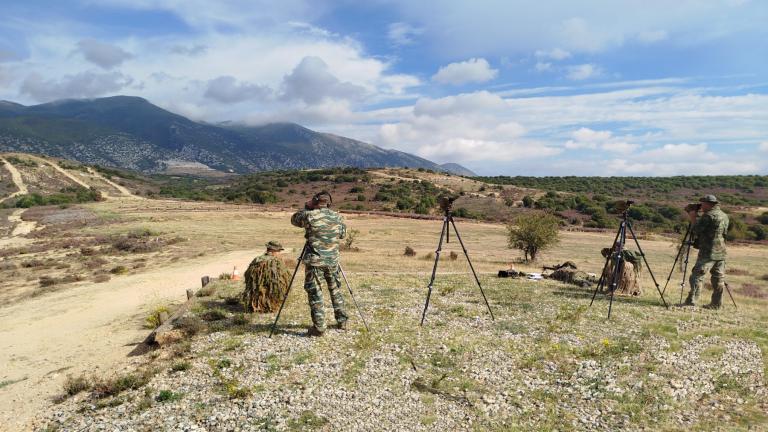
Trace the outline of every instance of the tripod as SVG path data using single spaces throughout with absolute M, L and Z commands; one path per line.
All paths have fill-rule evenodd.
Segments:
M 444 213 L 443 222 L 439 241 L 437 249 L 435 253 L 435 259 L 428 288 L 426 300 L 421 319 L 420 325 L 423 326 L 431 295 L 442 248 L 444 237 L 446 243 L 449 243 L 450 229 L 452 227 L 461 246 L 470 268 L 484 300 L 492 320 L 496 320 L 495 319 L 481 284 L 469 256 L 466 248 L 456 227 L 451 210 L 451 205 L 452 199 L 446 203 L 441 203 Z
M 680 285 L 680 302 L 682 305 L 683 301 L 684 290 L 686 283 L 686 277 L 689 261 L 690 252 L 694 241 L 691 240 L 692 234 L 692 224 L 689 222 L 685 232 L 677 254 L 664 287 L 663 293 L 665 292 L 679 260 L 683 257 L 683 250 L 685 250 L 682 272 L 682 277 Z M 736 302 L 727 283 L 725 283 L 725 288 L 735 308 L 737 308 Z
M 623 252 L 626 244 L 626 240 L 627 230 L 629 230 L 641 256 L 665 307 L 669 307 L 649 265 L 646 256 L 639 243 L 628 217 L 628 208 L 633 203 L 627 200 L 626 207 L 621 214 L 621 222 L 612 246 L 612 251 L 606 257 L 606 261 L 596 288 L 591 299 L 590 306 L 592 305 L 598 292 L 605 288 L 609 278 L 610 280 L 610 298 L 608 314 L 608 318 L 610 319 L 614 297 L 614 292 L 618 287 L 619 277 L 623 272 L 625 261 Z M 613 260 L 613 273 L 607 276 L 607 269 Z
M 308 243 L 304 244 L 302 251 L 298 258 L 297 263 L 291 278 L 285 295 L 270 331 L 269 337 L 271 338 L 274 333 L 281 314 L 290 292 L 293 283 L 304 256 L 309 248 Z M 352 291 L 346 275 L 340 263 L 339 262 L 338 268 L 344 280 L 354 304 L 367 331 L 370 331 L 366 321 Z M 322 287 L 319 280 L 318 281 L 319 286 Z

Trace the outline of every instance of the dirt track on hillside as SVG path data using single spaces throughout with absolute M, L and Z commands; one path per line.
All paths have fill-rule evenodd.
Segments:
M 116 369 L 129 360 L 128 355 L 137 343 L 141 342 L 150 331 L 141 327 L 147 311 L 154 305 L 184 301 L 186 289 L 198 287 L 202 275 L 215 275 L 232 270 L 233 264 L 244 269 L 257 252 L 241 250 L 222 255 L 204 258 L 140 274 L 117 278 L 107 283 L 82 285 L 28 300 L 0 309 L 0 381 L 19 381 L 0 389 L 0 430 L 7 431 L 23 430 L 32 417 L 50 404 L 51 395 L 61 394 L 63 382 L 67 374 L 97 374 Z

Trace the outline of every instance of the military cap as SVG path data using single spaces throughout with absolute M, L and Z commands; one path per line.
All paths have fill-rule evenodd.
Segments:
M 718 202 L 717 198 L 713 195 L 709 194 L 704 196 L 699 199 L 700 202 L 717 204 Z
M 268 251 L 280 251 L 284 250 L 284 249 L 281 243 L 273 240 L 266 243 L 266 247 Z

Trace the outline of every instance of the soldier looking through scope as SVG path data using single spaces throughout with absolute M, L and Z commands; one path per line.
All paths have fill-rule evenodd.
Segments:
M 729 218 L 720 208 L 717 198 L 713 195 L 706 195 L 700 199 L 698 204 L 689 204 L 685 209 L 692 226 L 693 247 L 699 250 L 696 262 L 690 276 L 690 291 L 683 305 L 688 306 L 696 305 L 706 273 L 710 272 L 713 291 L 710 303 L 704 307 L 710 309 L 720 309 L 725 282 L 726 247 L 725 240 L 729 225 Z
M 304 288 L 307 293 L 313 324 L 308 330 L 308 336 L 322 336 L 326 329 L 321 280 L 324 279 L 328 285 L 338 329 L 345 330 L 348 317 L 344 310 L 344 300 L 341 288 L 339 261 L 339 240 L 346 237 L 346 225 L 342 216 L 329 208 L 332 199 L 329 193 L 322 192 L 317 194 L 305 203 L 305 209 L 297 212 L 291 216 L 291 224 L 305 229 L 306 244 L 302 259 L 305 267 L 305 279 Z

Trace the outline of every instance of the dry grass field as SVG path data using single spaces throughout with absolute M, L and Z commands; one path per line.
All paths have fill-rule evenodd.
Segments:
M 1 396 L 5 426 L 36 417 L 35 428 L 53 430 L 168 430 L 172 429 L 243 430 L 483 430 L 748 429 L 766 428 L 766 352 L 768 348 L 765 247 L 731 246 L 728 278 L 739 308 L 727 304 L 720 312 L 662 307 L 647 271 L 642 272 L 643 297 L 615 299 L 613 319 L 606 321 L 607 302 L 602 296 L 589 308 L 590 290 L 554 282 L 495 278 L 496 271 L 514 266 L 517 270 L 540 271 L 542 265 L 572 260 L 584 271 L 599 273 L 603 260 L 598 251 L 611 243 L 613 234 L 562 232 L 559 245 L 543 253 L 536 264 L 518 264 L 519 253 L 507 248 L 504 225 L 459 221 L 458 226 L 497 318 L 490 321 L 454 235 L 444 249 L 425 327 L 418 326 L 441 222 L 347 214 L 348 227 L 359 231 L 355 252 L 344 252 L 342 262 L 373 331 L 365 332 L 347 295 L 347 307 L 354 324 L 348 332 L 331 331 L 321 340 L 302 336 L 310 321 L 300 280 L 295 284 L 277 336 L 266 337 L 273 314 L 245 316 L 234 300 L 242 286 L 225 282 L 192 313 L 203 325 L 190 341 L 128 359 L 128 354 L 147 333 L 144 319 L 160 306 L 172 308 L 184 299 L 184 289 L 198 287 L 200 275 L 217 276 L 237 265 L 241 270 L 273 238 L 287 245 L 286 259 L 293 259 L 303 244 L 302 231 L 288 224 L 290 212 L 247 206 L 144 200 L 112 200 L 27 215 L 52 234 L 32 235 L 31 243 L 51 246 L 3 258 L 3 263 L 18 264 L 16 270 L 4 270 L 6 304 L 0 308 L 0 336 L 4 342 Z M 40 293 L 39 277 L 66 269 L 22 267 L 19 260 L 52 260 L 79 269 L 95 257 L 81 248 L 93 248 L 111 279 L 97 283 L 92 277 L 55 285 Z M 664 285 L 676 251 L 673 241 L 660 237 L 640 239 L 658 281 Z M 158 247 L 115 252 L 113 242 L 146 231 Z M 52 240 L 110 239 L 108 243 L 70 247 Z M 666 300 L 679 302 L 679 273 L 674 273 Z M 65 382 L 76 395 L 51 406 Z M 111 379 L 114 389 L 100 394 L 92 388 Z M 76 392 L 71 380 L 81 376 L 88 391 Z M 403 256 L 406 245 L 416 250 L 416 257 Z M 81 223 L 70 223 L 74 212 L 83 216 Z M 46 359 L 34 359 L 45 350 Z
M 495 274 L 504 268 L 537 273 L 545 266 L 573 260 L 585 272 L 599 273 L 604 262 L 599 250 L 611 244 L 613 233 L 560 232 L 560 244 L 541 253 L 537 263 L 521 263 L 519 252 L 507 248 L 505 225 L 459 220 L 457 224 L 497 319 L 491 320 L 453 232 L 442 253 L 425 327 L 419 325 L 441 221 L 347 213 L 348 228 L 357 232 L 353 250 L 344 252 L 341 260 L 372 331 L 366 332 L 347 293 L 347 311 L 353 322 L 348 332 L 332 330 L 321 340 L 303 336 L 310 320 L 299 273 L 275 337 L 267 338 L 273 314 L 244 315 L 238 297 L 243 283 L 216 279 L 237 267 L 242 271 L 268 240 L 280 240 L 287 248 L 283 256 L 292 265 L 303 244 L 303 232 L 288 223 L 295 204 L 279 207 L 143 199 L 132 194 L 142 189 L 129 181 L 64 163 L 21 155 L 6 155 L 22 173 L 16 180 L 3 170 L 6 194 L 49 190 L 81 182 L 104 191 L 105 202 L 2 210 L 0 226 L 0 342 L 0 430 L 592 430 L 767 429 L 766 374 L 768 280 L 765 246 L 730 245 L 728 279 L 738 304 L 715 312 L 695 308 L 663 307 L 647 270 L 641 272 L 642 297 L 616 297 L 611 321 L 606 320 L 608 302 L 601 294 L 590 308 L 591 290 L 548 280 L 500 279 Z M 466 193 L 460 203 L 470 210 L 488 212 L 489 197 L 501 202 L 537 192 L 510 187 L 485 189 L 476 181 L 409 170 L 375 170 L 375 182 L 426 177 L 439 186 Z M 205 274 L 216 280 L 177 326 L 188 336 L 184 341 L 151 350 L 141 344 L 162 311 L 174 311 Z M 639 232 L 641 244 L 658 282 L 664 286 L 677 249 L 673 239 Z M 671 305 L 680 301 L 680 273 L 675 270 L 665 296 Z M 415 256 L 404 255 L 406 246 L 416 251 Z M 306 191 L 296 191 L 297 204 Z

